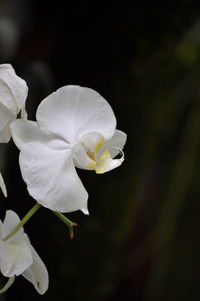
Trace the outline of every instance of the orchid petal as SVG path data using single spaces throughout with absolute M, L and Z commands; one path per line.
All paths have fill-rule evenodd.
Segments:
M 80 138 L 79 143 L 81 143 L 85 147 L 88 152 L 93 152 L 95 154 L 99 152 L 100 148 L 104 145 L 105 141 L 103 136 L 98 133 L 93 132 L 88 134 L 87 134 L 81 137 L 81 140 Z
M 57 150 L 53 149 L 42 143 L 38 142 L 35 142 L 26 144 L 21 151 L 19 160 L 22 174 L 24 180 L 27 184 L 30 195 L 35 199 L 43 206 L 55 211 L 66 212 L 71 212 L 76 210 L 87 209 L 87 201 L 88 195 L 81 181 L 76 172 L 73 162 L 71 149 Z
M 0 67 L 0 103 L 1 103 L 5 106 L 15 115 L 17 115 L 21 109 L 27 97 L 28 92 L 28 88 L 25 81 L 23 79 L 16 75 L 15 71 L 11 65 L 9 64 L 2 64 Z
M 10 123 L 9 123 L 2 129 L 4 130 L 0 131 L 0 143 L 6 143 L 10 141 L 11 135 L 10 127 Z
M 1 220 L 0 221 L 0 239 L 3 239 L 5 235 L 4 232 L 5 234 L 4 227 L 4 226 Z
M 107 141 L 105 141 L 105 144 L 101 147 L 99 152 L 99 156 L 101 156 L 106 149 L 108 149 L 110 154 L 112 158 L 116 157 L 120 152 L 120 150 L 122 150 L 125 144 L 127 139 L 127 135 L 122 131 L 118 130 L 116 130 L 112 138 Z
M 93 170 L 96 164 L 97 163 L 93 160 L 95 159 L 91 157 L 89 151 L 87 155 L 87 153 L 85 149 L 81 144 L 77 144 L 73 149 L 73 156 L 76 168 L 77 167 L 83 169 L 89 170 Z
M 45 143 L 50 147 L 57 149 L 66 149 L 67 145 L 68 144 L 64 141 L 55 136 L 56 135 L 53 136 L 39 129 L 37 123 L 33 121 L 25 121 L 18 119 L 11 123 L 10 127 L 12 135 L 12 137 L 15 143 L 20 150 L 27 144 L 33 142 L 33 141 Z
M 25 103 L 24 103 L 21 109 L 21 118 L 23 121 L 27 121 L 28 117 L 28 115 L 25 107 Z
M 19 275 L 24 271 L 31 265 L 33 260 L 32 257 L 31 251 L 29 247 L 25 241 L 21 240 L 15 240 L 7 242 L 7 241 L 0 240 L 0 269 L 2 274 L 6 277 L 11 277 L 15 275 Z
M 35 250 L 32 246 L 30 246 L 33 258 L 33 262 L 31 266 L 26 269 L 22 274 L 26 279 L 32 283 L 38 292 L 38 293 L 43 294 L 45 293 L 48 288 L 49 279 L 48 274 L 48 272 L 43 262 Z
M 106 140 L 112 137 L 114 133 L 116 125 L 116 120 L 112 109 L 106 100 L 95 91 L 91 89 L 78 86 L 64 86 L 44 99 L 41 103 L 38 108 L 36 117 L 40 128 L 44 128 L 63 137 L 68 143 L 73 143 L 80 139 L 84 135 L 91 132 L 97 132 L 102 135 Z
M 5 197 L 7 197 L 7 191 L 5 183 L 1 173 L 0 174 L 0 187 Z
M 0 131 L 2 131 L 7 124 L 13 120 L 14 120 L 15 117 L 16 116 L 12 114 L 12 113 L 4 104 L 0 103 Z
M 18 216 L 15 212 L 11 210 L 7 210 L 6 213 L 3 224 L 3 227 L 4 231 L 3 236 L 5 237 L 19 224 L 20 220 Z M 24 232 L 23 228 L 24 227 L 20 228 L 12 238 L 14 238 L 21 239 L 19 238 L 23 237 Z
M 9 127 L 10 123 L 15 119 L 15 115 L 13 115 L 11 111 L 6 107 L 2 104 L 0 102 L 0 143 L 6 143 L 10 140 L 11 136 L 11 133 Z

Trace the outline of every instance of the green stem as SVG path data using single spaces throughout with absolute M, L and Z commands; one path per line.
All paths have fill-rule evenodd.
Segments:
M 77 226 L 77 224 L 68 219 L 68 218 L 61 213 L 56 211 L 53 211 L 54 214 L 63 222 L 68 226 L 70 238 L 73 239 L 74 237 L 73 227 L 76 226 Z
M 2 294 L 6 292 L 14 282 L 15 278 L 15 276 L 11 277 L 10 277 L 3 288 L 1 289 L 0 290 L 0 294 Z
M 22 227 L 24 226 L 24 225 L 33 215 L 41 206 L 40 204 L 36 203 L 28 212 L 19 223 L 7 236 L 3 238 L 4 241 L 8 240 L 11 237 Z

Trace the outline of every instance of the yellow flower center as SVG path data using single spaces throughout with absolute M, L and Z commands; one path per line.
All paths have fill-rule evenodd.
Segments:
M 95 161 L 95 156 L 94 152 L 89 152 L 91 151 L 87 152 L 86 151 L 87 156 L 92 160 Z
M 95 170 L 96 173 L 101 174 L 99 173 L 104 173 L 106 169 L 107 164 L 111 158 L 109 151 L 106 149 L 100 157 L 96 159 L 95 156 L 94 152 L 86 152 L 88 157 L 93 161 L 89 163 L 87 167 L 90 169 Z

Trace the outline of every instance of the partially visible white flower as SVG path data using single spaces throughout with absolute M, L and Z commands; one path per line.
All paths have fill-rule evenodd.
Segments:
M 1 173 L 0 174 L 0 187 L 5 197 L 7 197 L 7 191 L 5 183 Z
M 64 212 L 71 212 L 77 210 L 81 210 L 88 215 L 87 204 L 88 195 L 77 173 L 75 167 L 89 170 L 93 170 L 97 173 L 103 173 L 111 170 L 121 165 L 124 159 L 122 149 L 126 141 L 126 134 L 116 129 L 116 118 L 108 102 L 95 91 L 91 89 L 78 86 L 64 86 L 44 99 L 39 106 L 36 115 L 37 122 L 16 120 L 11 125 L 12 136 L 20 151 L 19 161 L 23 178 L 27 184 L 30 195 L 42 205 L 52 210 Z M 122 154 L 121 159 L 112 159 L 120 153 Z
M 24 232 L 23 227 L 14 235 L 6 241 L 3 240 L 16 226 L 20 221 L 20 220 L 16 213 L 7 209 L 5 218 L 3 224 L 0 220 L 0 270 L 4 277 L 11 277 L 21 275 L 25 277 L 29 281 L 33 284 L 36 289 L 40 294 L 44 294 L 48 287 L 48 273 L 46 268 L 44 264 L 32 246 L 28 237 Z
M 11 139 L 10 125 L 13 120 L 15 120 L 19 112 L 22 110 L 24 116 L 25 103 L 27 96 L 28 92 L 28 88 L 25 81 L 23 79 L 16 75 L 15 71 L 10 64 L 2 64 L 0 67 L 0 143 L 6 143 Z
M 10 64 L 1 64 L 0 67 L 0 143 L 6 143 L 10 140 L 11 136 L 10 127 L 11 122 L 16 119 L 17 116 L 20 111 L 22 112 L 22 119 L 26 119 L 25 103 L 27 96 L 28 92 L 28 88 L 25 81 L 16 75 L 15 71 Z M 0 175 L 0 186 L 5 196 L 7 196 L 7 193 L 5 184 L 1 174 Z

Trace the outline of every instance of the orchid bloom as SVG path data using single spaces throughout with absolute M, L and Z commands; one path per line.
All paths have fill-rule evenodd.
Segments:
M 22 116 L 25 120 L 26 117 L 25 106 L 25 101 L 27 97 L 28 92 L 28 88 L 25 81 L 16 75 L 15 71 L 10 64 L 2 64 L 0 67 L 0 143 L 6 143 L 11 139 L 10 125 L 13 120 L 15 120 L 19 112 L 22 111 Z M 6 186 L 0 173 L 0 186 L 5 196 L 7 197 Z
M 36 289 L 40 294 L 44 294 L 48 287 L 48 273 L 46 268 L 44 264 L 35 250 L 31 244 L 29 239 L 27 235 L 22 228 L 16 232 L 13 236 L 8 239 L 6 237 L 16 226 L 21 221 L 15 212 L 11 210 L 7 210 L 5 218 L 3 224 L 0 220 L 0 270 L 4 277 L 11 277 L 21 275 L 25 277 L 29 281 L 33 284 Z
M 43 100 L 38 107 L 36 116 L 37 122 L 17 120 L 11 124 L 11 130 L 13 139 L 15 143 L 20 150 L 19 162 L 23 179 L 27 184 L 30 195 L 42 205 L 52 210 L 63 212 L 71 212 L 77 210 L 81 210 L 88 215 L 87 203 L 88 195 L 76 171 L 75 167 L 89 170 L 93 170 L 97 173 L 103 173 L 111 170 L 121 165 L 124 159 L 122 149 L 126 141 L 126 134 L 116 129 L 116 118 L 108 102 L 95 91 L 91 89 L 78 86 L 64 86 L 53 93 Z M 121 159 L 112 159 L 120 153 L 121 153 Z
M 22 114 L 24 118 L 25 103 L 27 96 L 28 92 L 28 88 L 25 81 L 23 79 L 16 75 L 15 71 L 10 64 L 2 64 L 0 67 L 0 143 L 6 143 L 11 139 L 10 125 L 13 120 L 15 120 L 19 112 L 22 110 Z

